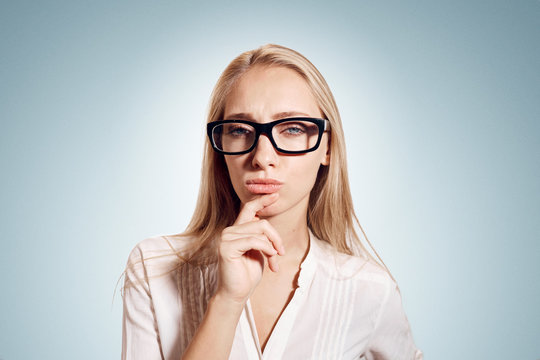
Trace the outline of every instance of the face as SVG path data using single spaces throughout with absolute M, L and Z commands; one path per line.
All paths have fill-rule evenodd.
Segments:
M 314 185 L 320 165 L 328 165 L 329 160 L 328 147 L 328 134 L 324 133 L 318 150 L 303 154 L 289 155 L 277 152 L 265 134 L 260 136 L 257 145 L 250 153 L 239 155 L 225 155 L 225 160 L 233 187 L 243 204 L 264 193 L 279 192 L 279 197 L 277 201 L 259 213 L 259 216 L 267 217 L 293 211 L 301 214 L 307 211 L 310 192 Z M 242 75 L 229 95 L 225 104 L 224 119 L 248 120 L 260 123 L 266 123 L 289 117 L 306 117 L 323 118 L 320 110 L 305 80 L 293 70 L 282 67 L 268 67 L 256 66 Z

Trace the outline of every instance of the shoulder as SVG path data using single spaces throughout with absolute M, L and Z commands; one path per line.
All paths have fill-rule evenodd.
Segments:
M 157 274 L 162 273 L 166 273 L 172 270 L 182 263 L 186 261 L 189 250 L 196 239 L 180 235 L 156 235 L 145 239 L 136 244 L 129 255 L 126 267 L 126 272 L 131 272 L 138 275 L 148 276 L 149 273 Z
M 186 250 L 190 244 L 192 244 L 195 239 L 191 237 L 183 236 L 179 233 L 174 235 L 158 235 L 146 238 L 135 245 L 135 246 L 131 253 L 137 254 L 141 254 L 141 256 L 148 255 L 154 255 L 170 251 L 181 252 Z
M 378 284 L 387 289 L 397 286 L 395 282 L 385 268 L 370 257 L 351 255 L 339 252 L 328 242 L 313 237 L 314 251 L 319 267 L 325 275 L 336 279 L 347 280 L 355 282 L 369 282 L 374 284 Z

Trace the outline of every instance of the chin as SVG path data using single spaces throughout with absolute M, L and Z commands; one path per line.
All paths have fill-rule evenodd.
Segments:
M 283 206 L 281 206 L 279 198 L 276 203 L 274 203 L 263 209 L 258 212 L 257 215 L 260 218 L 270 218 L 280 214 L 283 212 Z
M 275 209 L 272 208 L 272 205 L 258 212 L 258 214 L 257 214 L 259 218 L 267 218 L 272 217 L 279 214 L 279 210 Z

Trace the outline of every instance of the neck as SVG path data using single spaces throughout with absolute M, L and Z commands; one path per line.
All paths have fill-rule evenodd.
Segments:
M 306 206 L 302 206 L 293 208 L 278 215 L 266 218 L 269 222 L 276 230 L 280 234 L 285 250 L 285 254 L 280 262 L 287 261 L 291 261 L 299 265 L 307 253 L 309 245 L 309 230 L 307 224 L 307 203 Z

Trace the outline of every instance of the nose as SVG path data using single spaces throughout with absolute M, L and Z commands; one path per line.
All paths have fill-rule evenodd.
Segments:
M 274 167 L 277 165 L 279 157 L 269 138 L 266 135 L 262 134 L 259 137 L 256 147 L 252 151 L 252 166 L 255 168 L 259 168 L 263 169 L 269 167 Z

